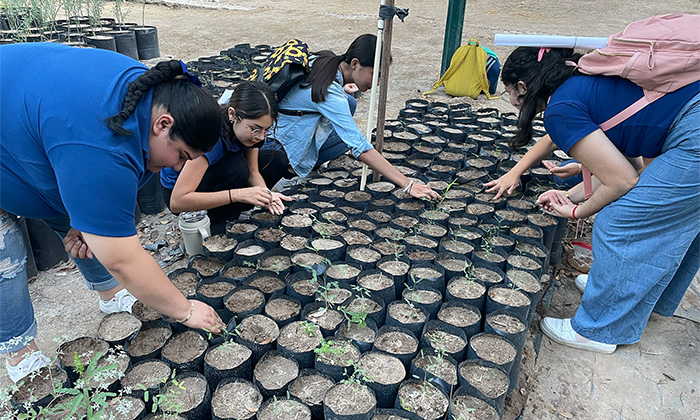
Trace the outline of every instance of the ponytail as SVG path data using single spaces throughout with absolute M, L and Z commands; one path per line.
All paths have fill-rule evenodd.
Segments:
M 110 130 L 122 136 L 132 136 L 133 132 L 124 128 L 123 125 L 133 113 L 144 96 L 149 90 L 153 89 L 152 108 L 161 107 L 173 117 L 174 123 L 170 130 L 170 136 L 182 139 L 189 146 L 196 150 L 205 152 L 210 150 L 218 140 L 221 119 L 218 105 L 212 96 L 194 82 L 195 78 L 189 74 L 179 60 L 162 61 L 141 75 L 137 79 L 130 83 L 119 113 L 110 117 L 106 121 Z
M 510 141 L 509 145 L 516 150 L 527 145 L 532 140 L 532 122 L 536 115 L 546 108 L 547 101 L 558 87 L 576 73 L 575 65 L 581 56 L 572 49 L 554 48 L 548 51 L 535 47 L 518 47 L 507 59 L 501 71 L 501 79 L 506 86 L 516 86 L 519 81 L 525 82 L 528 91 L 519 98 L 522 105 L 517 122 L 518 132 Z
M 376 46 L 376 35 L 368 34 L 364 34 L 355 39 L 344 54 L 338 55 L 328 50 L 320 51 L 313 54 L 317 56 L 313 64 L 310 72 L 306 79 L 306 83 L 311 85 L 312 92 L 312 101 L 316 103 L 325 101 L 325 96 L 329 87 L 335 79 L 339 67 L 342 62 L 350 64 L 354 58 L 357 58 L 361 66 L 374 67 L 374 58 Z

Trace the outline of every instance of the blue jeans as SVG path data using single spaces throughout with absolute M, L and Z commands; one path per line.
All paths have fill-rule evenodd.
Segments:
M 0 210 L 0 353 L 16 352 L 30 343 L 36 335 L 37 326 L 29 292 L 26 270 L 26 262 L 27 258 L 24 240 L 16 217 Z M 119 284 L 96 259 L 75 259 L 74 261 L 86 280 L 88 287 L 92 290 L 110 290 Z M 62 220 L 46 220 L 47 224 L 64 238 L 70 227 L 67 219 Z
M 338 157 L 351 149 L 346 144 L 339 136 L 335 130 L 332 130 L 328 137 L 321 147 L 319 151 L 318 159 L 314 167 L 317 168 L 322 164 Z M 355 97 L 348 94 L 347 97 L 351 115 L 354 115 L 357 105 L 357 101 Z
M 602 209 L 596 217 L 593 229 L 593 262 L 581 304 L 571 323 L 575 331 L 586 338 L 610 344 L 631 344 L 639 341 L 652 311 L 664 316 L 672 316 L 700 267 L 700 93 L 681 110 L 671 126 L 661 154 L 641 174 L 638 184 L 622 197 Z

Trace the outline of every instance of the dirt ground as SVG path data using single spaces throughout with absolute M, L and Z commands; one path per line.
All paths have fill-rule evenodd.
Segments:
M 604 356 L 568 349 L 543 338 L 536 366 L 532 367 L 531 376 L 521 383 L 528 396 L 523 419 L 696 419 L 700 410 L 699 386 L 700 380 L 700 326 L 697 315 L 699 286 L 696 279 L 693 293 L 685 303 L 690 315 L 670 319 L 653 316 L 640 344 L 621 347 L 614 355 Z M 290 0 L 181 0 L 191 7 L 172 6 L 172 2 L 145 5 L 145 24 L 158 26 L 161 53 L 186 61 L 212 55 L 240 43 L 279 45 L 293 37 L 303 39 L 313 50 L 330 49 L 341 54 L 358 34 L 376 32 L 378 0 L 308 0 L 303 2 Z M 605 36 L 622 29 L 629 22 L 656 14 L 678 11 L 700 13 L 698 0 L 633 0 L 626 2 L 607 0 L 492 0 L 467 2 L 462 42 L 474 37 L 491 48 L 504 60 L 513 47 L 492 47 L 494 33 L 512 33 Z M 396 6 L 411 9 L 405 23 L 395 21 L 386 118 L 395 118 L 406 100 L 420 96 L 439 78 L 447 2 L 434 0 L 402 0 Z M 39 327 L 38 344 L 49 355 L 55 354 L 55 337 L 74 338 L 95 333 L 102 316 L 97 307 L 97 296 L 86 290 L 78 271 L 66 265 L 42 273 L 30 286 Z M 146 218 L 140 227 L 144 244 L 166 238 L 169 245 L 158 254 L 168 264 L 167 273 L 184 264 L 186 260 L 168 256 L 168 251 L 180 243 L 175 223 L 170 213 Z M 570 271 L 555 278 L 549 314 L 572 316 L 580 300 Z M 467 100 L 475 107 L 488 106 L 511 112 L 513 108 L 503 99 Z M 359 100 L 356 121 L 363 132 L 366 124 L 369 93 Z M 128 20 L 141 23 L 141 5 L 134 4 Z M 431 99 L 459 103 L 465 99 L 448 97 L 439 91 Z M 112 3 L 107 3 L 104 16 L 112 16 Z M 0 376 L 0 387 L 7 385 L 8 378 Z

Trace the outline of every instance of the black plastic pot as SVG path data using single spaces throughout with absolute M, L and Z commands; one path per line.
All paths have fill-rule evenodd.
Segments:
M 237 282 L 218 277 L 216 278 L 211 278 L 200 281 L 197 285 L 195 295 L 196 299 L 208 304 L 210 306 L 217 310 L 224 309 L 223 298 L 231 291 L 239 285 Z
M 331 262 L 343 261 L 345 258 L 347 244 L 345 242 L 340 236 L 335 236 L 331 238 L 313 237 L 309 242 L 310 247 L 318 251 L 319 254 Z
M 353 372 L 353 365 L 358 361 L 361 354 L 359 350 L 354 345 L 350 340 L 339 338 L 334 338 L 328 342 L 331 349 L 344 349 L 338 357 L 333 357 L 335 354 L 331 352 L 325 352 L 323 348 L 317 348 L 314 363 L 314 369 L 321 373 L 329 376 L 337 383 L 346 377 L 350 377 Z M 334 360 L 342 364 L 337 364 L 331 363 L 330 360 Z
M 304 369 L 300 371 L 299 375 L 289 386 L 289 391 L 291 396 L 299 399 L 311 409 L 311 418 L 314 420 L 319 419 L 323 419 L 323 410 L 322 401 L 328 389 L 335 385 L 335 381 L 327 375 L 320 373 L 313 369 Z M 305 383 L 312 383 L 321 388 L 319 393 L 312 394 L 308 392 L 304 392 L 305 388 Z
M 478 310 L 483 312 L 485 305 L 487 288 L 482 282 L 470 277 L 465 277 L 462 276 L 451 279 L 446 288 L 446 293 L 445 298 L 447 302 L 460 302 L 472 306 Z
M 146 403 L 147 412 L 151 410 L 153 399 L 150 397 L 157 395 L 160 390 L 161 385 L 170 379 L 172 371 L 169 365 L 161 360 L 153 359 L 149 359 L 133 364 L 130 369 L 126 372 L 125 376 L 120 379 L 120 388 L 125 388 L 127 387 L 131 389 L 131 395 L 137 398 L 144 400 L 144 394 L 148 391 L 149 397 Z M 138 373 L 149 369 L 147 380 L 143 381 L 135 380 L 135 376 L 144 376 L 145 373 Z M 154 377 L 152 370 L 160 371 L 162 374 Z
M 485 333 L 498 335 L 507 339 L 515 347 L 516 353 L 512 366 L 508 372 L 509 378 L 509 384 L 508 391 L 511 391 L 517 387 L 523 350 L 527 336 L 527 326 L 521 321 L 513 316 L 507 311 L 496 311 L 488 315 L 485 320 L 484 329 Z
M 397 298 L 395 290 L 395 282 L 393 276 L 390 276 L 378 269 L 371 269 L 369 270 L 363 270 L 361 274 L 358 277 L 357 284 L 369 290 L 373 297 L 381 300 L 385 306 Z
M 452 356 L 436 352 L 432 347 L 422 347 L 417 356 L 411 361 L 409 377 L 412 378 L 428 381 L 439 388 L 445 395 L 451 395 L 452 391 L 458 386 L 456 373 L 458 362 Z M 449 379 L 440 377 L 431 372 L 431 366 L 437 369 L 441 365 L 446 363 L 451 365 L 454 375 L 454 384 L 450 383 Z
M 397 357 L 403 364 L 408 371 L 410 365 L 410 361 L 415 357 L 418 352 L 419 346 L 419 342 L 415 334 L 406 328 L 387 325 L 385 325 L 377 331 L 377 338 L 371 350 L 381 352 Z M 408 344 L 403 348 L 396 347 L 396 344 Z M 390 340 L 388 339 L 382 340 L 385 336 L 393 338 Z
M 225 342 L 209 348 L 205 354 L 203 368 L 204 375 L 207 379 L 211 387 L 216 388 L 218 384 L 227 378 L 234 377 L 250 380 L 252 373 L 252 351 L 241 344 L 233 342 Z M 221 353 L 242 358 L 242 362 L 238 363 L 238 359 L 231 357 L 224 357 L 215 361 L 215 355 Z
M 358 368 L 363 372 L 365 376 L 373 379 L 367 382 L 367 386 L 374 391 L 377 401 L 377 407 L 388 408 L 393 406 L 400 383 L 406 376 L 406 371 L 401 361 L 394 356 L 384 353 L 374 352 L 368 351 L 362 355 L 358 363 Z M 400 379 L 391 381 L 384 379 L 390 375 L 395 375 Z M 382 373 L 385 373 L 383 380 L 380 382 L 379 378 L 382 377 Z
M 139 60 L 148 60 L 154 58 L 160 57 L 157 28 L 149 26 L 143 27 L 135 27 L 133 28 L 136 38 Z
M 263 315 L 253 315 L 241 320 L 238 329 L 239 333 L 234 339 L 234 341 L 247 347 L 253 352 L 251 358 L 254 367 L 266 352 L 275 348 L 277 340 L 279 336 L 279 329 L 274 321 Z M 264 338 L 258 336 L 262 333 L 259 331 L 260 327 L 253 327 L 254 323 L 261 324 L 266 324 L 265 327 L 270 329 L 270 336 Z M 254 341 L 246 337 L 249 328 L 255 338 L 260 338 L 260 342 Z
M 506 271 L 513 270 L 519 270 L 528 272 L 537 278 L 541 277 L 543 273 L 543 261 L 536 258 L 530 255 L 523 255 L 518 252 L 511 252 L 508 256 L 506 262 Z
M 545 274 L 549 272 L 549 250 L 539 241 L 535 241 L 533 242 L 526 240 L 516 244 L 515 252 L 532 257 L 538 261 L 542 262 L 542 274 Z
M 444 394 L 440 388 L 428 381 L 413 379 L 405 380 L 400 386 L 395 403 L 395 408 L 402 408 L 416 412 L 421 418 L 425 418 L 427 407 L 422 406 L 427 399 L 433 402 L 438 398 L 444 398 L 445 402 L 445 412 L 431 413 L 431 418 L 436 419 L 443 419 L 448 409 L 448 396 Z M 425 393 L 431 393 L 428 397 L 424 396 Z M 437 418 L 434 414 L 438 414 Z M 409 389 L 406 391 L 403 389 Z
M 483 264 L 487 266 L 495 267 L 502 271 L 505 271 L 507 254 L 505 251 L 499 248 L 490 247 L 484 243 L 478 251 L 474 251 L 470 260 L 475 264 Z
M 226 236 L 231 238 L 235 238 L 239 243 L 244 241 L 248 239 L 252 239 L 259 226 L 257 222 L 250 220 L 242 221 L 244 220 L 234 220 L 226 223 Z
M 137 335 L 141 328 L 142 322 L 135 316 L 127 312 L 127 313 L 118 312 L 107 315 L 99 324 L 97 336 L 108 343 L 112 347 L 123 346 L 128 341 Z M 123 325 L 121 326 L 131 325 L 133 329 L 126 331 L 126 330 L 117 334 L 105 330 L 110 324 L 115 325 Z
M 288 355 L 276 350 L 270 350 L 264 354 L 254 367 L 253 374 L 253 382 L 258 388 L 265 399 L 276 397 L 282 397 L 286 394 L 289 384 L 298 376 L 299 370 L 299 366 L 296 360 Z M 263 377 L 275 373 L 270 371 L 269 364 L 273 364 L 281 369 L 283 363 L 293 374 L 293 376 L 285 376 L 281 382 L 270 383 Z
M 499 414 L 503 413 L 505 399 L 508 394 L 509 386 L 509 382 L 508 373 L 501 368 L 479 359 L 466 360 L 459 364 L 458 369 L 459 383 L 462 394 L 472 396 L 486 402 L 495 408 Z M 500 391 L 492 384 L 501 382 L 505 382 L 505 387 Z M 470 381 L 468 377 L 478 372 L 480 380 Z M 488 391 L 489 395 L 484 394 Z
M 263 246 L 266 250 L 279 249 L 281 238 L 286 234 L 284 230 L 279 229 L 279 226 L 273 226 L 262 227 L 256 231 L 254 235 L 254 239 L 258 240 Z
M 526 293 L 503 285 L 498 285 L 488 288 L 484 314 L 487 318 L 492 312 L 503 311 L 526 323 L 531 302 Z M 518 302 L 514 305 L 507 304 L 500 302 L 498 296 Z
M 395 291 L 397 298 L 400 297 L 407 279 L 407 274 L 410 269 L 410 262 L 405 255 L 396 255 L 392 256 L 385 256 L 376 263 L 377 270 L 378 269 L 386 275 L 392 277 L 395 282 Z
M 318 280 L 314 280 L 314 274 L 304 271 L 299 271 L 288 276 L 286 280 L 287 284 L 286 295 L 293 299 L 298 300 L 302 306 L 315 301 L 315 294 L 318 284 Z
M 283 277 L 272 271 L 259 271 L 246 279 L 243 283 L 244 286 L 253 287 L 263 292 L 266 301 L 270 299 L 273 296 L 284 294 L 286 289 L 286 281 L 279 279 Z
M 214 257 L 222 261 L 232 261 L 234 251 L 238 243 L 235 238 L 229 238 L 224 235 L 216 235 L 205 238 L 202 242 L 202 247 L 204 255 L 210 257 Z M 222 249 L 220 242 L 227 243 Z
M 263 402 L 263 398 L 259 390 L 254 384 L 247 380 L 235 377 L 223 379 L 219 384 L 211 397 L 212 407 L 211 419 L 216 420 L 253 419 Z M 240 394 L 231 395 L 230 392 L 240 392 Z M 230 401 L 235 401 L 239 404 L 231 405 Z M 248 400 L 242 398 L 247 396 Z
M 367 386 L 353 383 L 340 383 L 330 389 L 324 398 L 323 410 L 324 420 L 371 420 L 376 410 L 377 402 L 375 394 L 373 390 Z M 345 400 L 352 398 L 369 398 L 370 406 L 365 412 L 357 414 L 345 414 L 335 413 L 329 400 L 334 398 L 343 399 L 343 396 L 346 396 Z M 360 392 L 358 389 L 364 389 Z M 361 395 L 361 393 L 366 395 Z
M 387 305 L 386 314 L 385 326 L 397 327 L 405 329 L 411 332 L 415 336 L 419 336 L 422 331 L 424 324 L 429 320 L 429 315 L 426 310 L 418 306 L 410 307 L 409 304 L 404 301 L 396 300 Z M 403 311 L 408 311 L 416 316 L 412 315 L 398 319 L 394 315 L 392 310 L 396 306 L 400 306 Z
M 199 254 L 198 255 L 194 255 L 189 259 L 187 268 L 194 271 L 198 275 L 200 279 L 218 278 L 219 273 L 225 262 L 214 257 L 209 257 Z
M 414 287 L 418 284 L 435 288 L 439 291 L 445 291 L 445 273 L 443 268 L 438 265 L 426 263 L 416 263 L 411 266 L 411 268 L 407 274 L 407 283 L 409 287 Z
M 361 353 L 364 353 L 370 351 L 377 335 L 378 327 L 374 320 L 370 319 L 366 319 L 363 325 L 349 321 L 347 318 L 339 327 L 335 333 L 335 336 L 341 338 L 350 340 L 355 347 L 359 349 Z M 364 339 L 365 333 L 368 338 Z
M 411 264 L 422 263 L 426 263 L 430 264 L 434 263 L 437 253 L 435 250 L 418 246 L 411 244 L 407 244 L 405 249 L 405 253 L 408 258 L 411 262 Z
M 333 309 L 330 305 L 326 307 L 326 302 L 313 302 L 304 306 L 301 315 L 302 320 L 319 324 L 319 319 L 321 316 L 328 317 L 333 321 L 337 319 L 337 323 L 320 325 L 319 326 L 321 333 L 324 337 L 332 336 L 337 329 L 342 323 L 344 321 L 344 317 L 340 311 Z
M 446 282 L 455 277 L 464 276 L 471 264 L 467 255 L 459 254 L 452 252 L 444 251 L 437 254 L 435 261 L 435 265 L 442 267 L 445 273 Z M 468 248 L 470 245 L 464 242 L 464 246 Z
M 467 344 L 467 338 L 464 332 L 459 328 L 436 319 L 432 319 L 425 324 L 421 337 L 420 344 L 422 348 L 432 348 L 436 350 L 443 349 L 447 355 L 452 357 L 456 360 L 463 360 Z M 445 343 L 440 341 L 446 340 L 450 336 L 457 343 L 463 340 L 463 346 L 452 348 L 446 348 Z
M 95 356 L 99 353 L 101 354 L 100 358 L 106 355 L 109 349 L 109 344 L 102 339 L 89 337 L 81 337 L 62 343 L 57 350 L 58 358 L 58 366 L 65 371 L 71 384 L 74 384 L 79 377 L 74 358 L 77 353 L 81 363 L 87 366 Z
M 242 241 L 240 241 L 234 252 L 233 260 L 232 260 L 235 265 L 249 266 L 256 267 L 258 260 L 263 254 L 267 250 L 264 243 L 255 239 L 249 239 Z
M 110 31 L 107 33 L 113 35 L 115 40 L 116 46 L 116 51 L 137 60 L 139 59 L 138 47 L 135 32 L 130 30 L 120 30 L 116 31 Z
M 365 269 L 370 269 L 375 267 L 382 258 L 382 255 L 370 246 L 366 245 L 352 245 L 347 248 L 346 259 L 349 263 L 357 265 Z
M 441 291 L 435 288 L 420 283 L 415 287 L 411 289 L 405 289 L 402 293 L 402 298 L 405 302 L 409 302 L 416 307 L 423 309 L 425 313 L 427 313 L 429 319 L 434 319 L 442 303 L 443 295 Z
M 40 407 L 46 407 L 56 398 L 51 391 L 57 386 L 65 388 L 70 388 L 71 384 L 65 371 L 61 368 L 54 365 L 42 367 L 38 372 L 24 379 L 18 384 L 19 390 L 15 392 L 9 392 L 9 402 L 13 410 L 21 414 L 26 414 L 28 406 L 37 412 Z M 40 395 L 38 391 L 43 391 Z
M 450 402 L 447 415 L 447 420 L 458 420 L 469 416 L 473 418 L 492 420 L 498 420 L 502 419 L 502 414 L 493 406 L 487 402 L 470 394 L 470 390 L 463 387 L 459 387 L 452 396 Z
M 481 331 L 482 318 L 480 309 L 459 301 L 448 301 L 442 305 L 437 315 L 437 319 L 461 329 L 468 340 Z M 462 317 L 452 315 L 462 312 Z
M 150 359 L 160 359 L 161 352 L 163 347 L 173 334 L 169 324 L 166 320 L 158 319 L 160 320 L 151 321 L 143 324 L 138 334 L 127 341 L 124 345 L 124 349 L 130 357 L 133 364 Z M 157 333 L 164 338 L 161 345 L 157 346 L 151 346 L 143 351 L 146 351 L 144 352 L 139 351 L 138 354 L 134 354 L 134 345 L 142 346 L 139 342 L 150 335 Z M 162 332 L 150 331 L 148 330 L 162 328 Z M 140 334 L 142 338 L 138 338 Z
M 406 411 L 402 409 L 390 408 L 378 408 L 375 413 L 375 416 L 382 416 L 386 417 L 390 419 L 403 420 L 423 420 L 417 414 Z
M 173 335 L 163 347 L 161 354 L 161 359 L 179 373 L 191 371 L 200 372 L 203 370 L 203 362 L 204 356 L 208 347 L 208 342 L 203 332 L 199 330 L 189 330 L 187 331 Z M 183 339 L 195 339 L 202 348 L 198 353 L 185 359 L 177 355 L 171 354 L 171 348 Z
M 450 236 L 448 237 L 454 238 L 461 241 L 469 242 L 474 249 L 479 249 L 482 243 L 485 233 L 479 228 L 475 226 L 465 226 L 453 224 L 452 218 L 449 222 Z M 461 221 L 461 218 L 456 219 Z
M 265 294 L 257 288 L 245 285 L 242 285 L 237 287 L 230 292 L 223 298 L 224 310 L 227 314 L 229 318 L 234 318 L 240 321 L 246 317 L 263 312 L 265 303 Z M 239 308 L 237 305 L 241 305 Z
M 114 36 L 110 34 L 104 34 L 100 35 L 87 35 L 83 37 L 86 44 L 92 46 L 96 48 L 101 49 L 112 51 L 117 51 L 116 42 Z
M 507 373 L 509 373 L 515 359 L 517 351 L 512 343 L 508 339 L 494 334 L 481 333 L 476 335 L 469 341 L 467 349 L 467 359 L 481 359 L 488 365 L 501 367 Z M 501 354 L 497 355 L 480 349 L 484 342 L 488 342 L 487 348 L 501 352 Z

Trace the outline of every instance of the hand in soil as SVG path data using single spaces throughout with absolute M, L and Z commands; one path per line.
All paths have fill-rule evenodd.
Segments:
M 292 201 L 292 198 L 276 192 L 272 192 L 272 200 L 271 204 L 267 208 L 272 214 L 279 215 L 283 214 L 285 207 L 282 201 Z
M 414 183 L 411 188 L 409 192 L 412 197 L 421 199 L 424 198 L 430 200 L 440 200 L 440 195 L 427 185 L 423 184 Z
M 70 254 L 74 258 L 79 258 L 83 259 L 87 258 L 92 259 L 93 257 L 93 253 L 89 248 L 83 237 L 81 232 L 71 227 L 67 234 L 63 240 L 65 251 Z
M 213 333 L 219 333 L 225 325 L 214 309 L 205 303 L 195 300 L 190 300 L 190 302 L 194 303 L 194 310 L 189 320 L 183 324 L 187 326 L 187 327 L 203 329 Z
M 255 186 L 253 187 L 238 189 L 238 193 L 233 192 L 236 201 L 262 207 L 267 207 L 271 205 L 273 199 L 272 194 L 269 189 L 259 186 Z
M 520 178 L 519 174 L 515 171 L 511 170 L 501 177 L 497 179 L 484 184 L 487 193 L 497 192 L 493 199 L 494 201 L 501 197 L 506 192 L 508 196 L 512 194 L 519 184 Z

